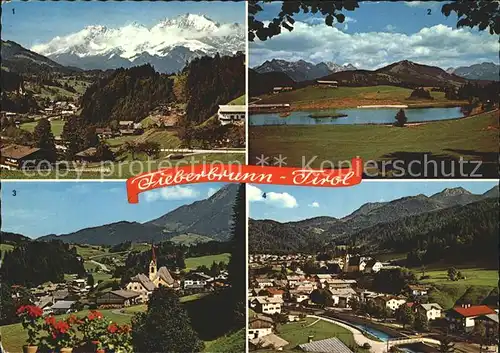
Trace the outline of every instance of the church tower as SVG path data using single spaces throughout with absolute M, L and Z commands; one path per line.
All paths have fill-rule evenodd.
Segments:
M 152 246 L 152 259 L 149 265 L 149 278 L 152 282 L 156 276 L 157 272 L 157 264 L 155 252 L 153 243 Z
M 346 251 L 346 252 L 344 256 L 343 272 L 349 272 L 349 259 L 350 257 L 347 250 Z

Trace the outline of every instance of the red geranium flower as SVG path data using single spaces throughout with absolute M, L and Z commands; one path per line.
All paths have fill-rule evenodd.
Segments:
M 56 322 L 53 326 L 55 330 L 59 333 L 63 334 L 67 332 L 68 331 L 70 327 L 67 322 L 63 321 L 58 321 L 60 322 Z
M 118 326 L 114 323 L 113 323 L 109 325 L 107 329 L 109 333 L 114 333 L 118 331 Z
M 47 324 L 51 326 L 55 326 L 54 325 L 56 322 L 56 318 L 52 315 L 51 315 L 45 318 L 46 325 Z
M 87 316 L 88 319 L 91 320 L 97 319 L 101 319 L 103 318 L 103 314 L 98 311 L 90 311 L 90 312 Z

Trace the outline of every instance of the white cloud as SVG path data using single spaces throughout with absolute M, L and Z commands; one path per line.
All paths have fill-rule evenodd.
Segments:
M 207 193 L 207 197 L 210 197 L 215 194 L 218 190 L 218 189 L 213 188 L 209 188 L 208 192 Z
M 262 202 L 270 206 L 280 208 L 294 208 L 298 207 L 298 203 L 296 199 L 291 195 L 287 193 L 266 192 L 264 198 L 264 192 L 257 187 L 252 185 L 247 185 L 247 197 L 250 202 Z
M 280 35 L 263 42 L 257 41 L 250 44 L 250 58 L 252 67 L 259 65 L 266 60 L 279 59 L 294 61 L 301 59 L 317 63 L 323 61 L 333 61 L 339 63 L 358 63 L 361 69 L 374 69 L 405 59 L 428 65 L 438 66 L 444 68 L 461 66 L 486 61 L 498 62 L 498 38 L 485 31 L 480 32 L 466 28 L 457 29 L 441 24 L 430 27 L 423 28 L 417 33 L 409 34 L 385 31 L 381 32 L 347 33 L 335 27 L 330 27 L 323 24 L 309 24 L 302 22 L 295 22 L 293 32 L 283 31 Z
M 395 30 L 396 28 L 397 27 L 391 24 L 387 24 L 389 25 L 385 26 L 385 29 L 390 32 L 396 31 Z
M 319 208 L 320 206 L 318 202 L 313 202 L 307 206 L 314 208 Z
M 166 187 L 159 190 L 154 190 L 145 192 L 145 201 L 150 202 L 156 201 L 160 199 L 167 200 L 176 200 L 191 199 L 195 198 L 199 196 L 199 192 L 191 187 L 187 186 L 173 186 L 169 187 Z
M 406 1 L 405 4 L 406 5 L 410 7 L 416 7 L 431 8 L 436 7 L 443 4 L 438 1 Z

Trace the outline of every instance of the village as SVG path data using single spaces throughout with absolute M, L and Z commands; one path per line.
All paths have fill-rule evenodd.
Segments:
M 457 352 L 497 352 L 498 336 L 498 310 L 484 305 L 461 304 L 446 310 L 437 303 L 429 302 L 428 295 L 432 285 L 411 281 L 398 294 L 372 290 L 374 275 L 388 273 L 402 273 L 407 270 L 392 261 L 378 261 L 375 257 L 345 253 L 341 256 L 329 257 L 324 254 L 292 254 L 286 255 L 264 254 L 250 254 L 249 259 L 249 325 L 247 338 L 252 349 L 287 351 L 295 349 L 306 352 L 330 351 L 341 352 L 437 352 L 444 335 Z M 492 335 L 493 339 L 480 347 L 474 343 L 474 333 L 478 324 L 485 328 L 487 336 Z
M 138 310 L 147 303 L 153 291 L 162 286 L 176 291 L 180 297 L 185 297 L 189 300 L 199 298 L 215 290 L 229 286 L 227 279 L 228 274 L 226 269 L 218 270 L 216 275 L 211 276 L 196 269 L 190 270 L 186 273 L 176 269 L 169 270 L 164 266 L 158 267 L 155 251 L 151 246 L 151 260 L 147 269 L 142 273 L 138 273 L 131 277 L 122 287 L 116 281 L 106 288 L 102 289 L 103 280 L 95 281 L 94 277 L 102 277 L 112 271 L 105 264 L 101 263 L 84 276 L 72 275 L 67 275 L 64 281 L 59 283 L 46 282 L 33 288 L 27 288 L 33 298 L 33 304 L 42 309 L 44 315 L 57 315 L 68 314 L 90 309 L 113 309 L 115 313 L 127 315 L 126 311 L 132 312 L 131 306 L 137 306 Z M 14 296 L 19 298 L 24 288 L 19 286 L 14 286 L 16 290 Z M 218 268 L 223 267 L 222 264 L 218 264 Z
M 63 139 L 64 125 L 78 114 L 80 107 L 69 101 L 49 101 L 45 108 L 40 110 L 35 114 L 29 113 L 23 114 L 6 111 L 1 111 L 2 128 L 0 167 L 4 170 L 20 170 L 53 169 L 71 161 L 72 168 L 88 169 L 89 173 L 95 170 L 90 167 L 99 162 L 107 160 L 123 160 L 124 155 L 131 153 L 136 156 L 144 153 L 150 157 L 160 157 L 160 153 L 168 159 L 181 159 L 191 155 L 200 154 L 202 150 L 195 148 L 183 147 L 179 144 L 174 146 L 162 144 L 164 140 L 174 140 L 178 130 L 178 122 L 185 114 L 184 108 L 176 104 L 170 104 L 159 107 L 140 123 L 129 120 L 117 121 L 107 127 L 96 127 L 89 134 L 93 134 L 92 140 L 99 141 L 97 146 L 92 146 L 75 152 L 70 161 L 67 158 L 70 141 Z M 219 105 L 218 111 L 215 116 L 219 126 L 244 126 L 246 111 L 245 105 Z M 54 140 L 54 146 L 57 157 L 52 156 L 50 149 L 32 146 L 25 132 L 33 131 L 42 119 L 48 121 Z M 226 140 L 213 147 L 215 153 L 234 145 L 230 140 Z M 106 146 L 107 154 L 99 150 L 99 144 Z M 204 148 L 203 153 L 210 152 L 210 149 Z M 21 139 L 13 136 L 25 136 Z M 233 149 L 232 153 L 241 152 Z

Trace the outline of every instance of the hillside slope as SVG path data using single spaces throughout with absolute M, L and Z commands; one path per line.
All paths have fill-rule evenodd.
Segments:
M 52 234 L 38 238 L 38 240 L 46 241 L 57 239 L 67 243 L 98 245 L 114 245 L 128 241 L 135 243 L 146 242 L 155 243 L 171 239 L 183 234 L 198 235 L 218 241 L 228 241 L 231 234 L 231 225 L 232 209 L 236 196 L 237 184 L 228 184 L 222 188 L 208 199 L 197 201 L 189 205 L 182 206 L 158 218 L 145 223 L 123 221 L 79 230 L 72 233 L 58 235 Z

